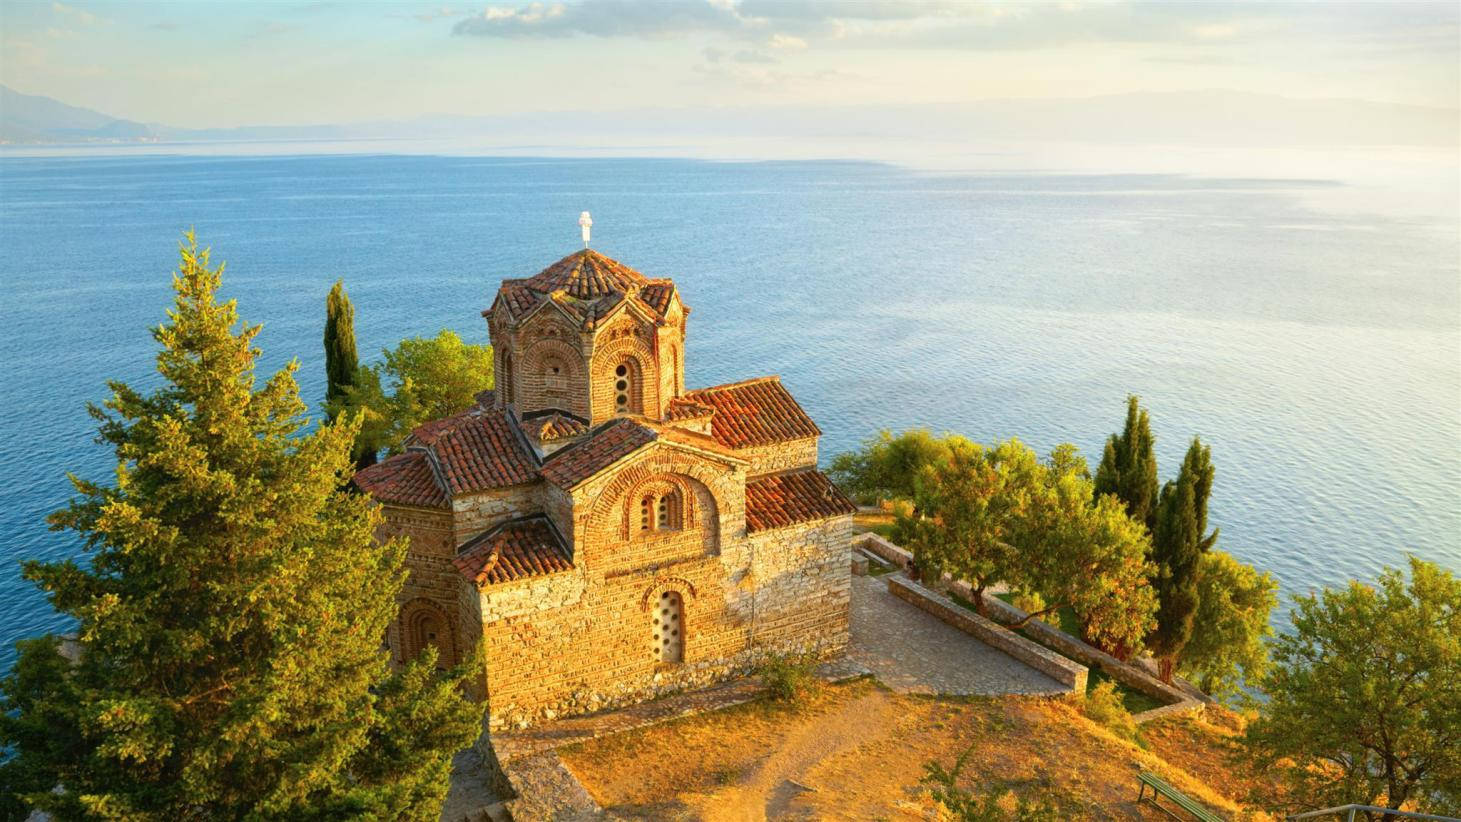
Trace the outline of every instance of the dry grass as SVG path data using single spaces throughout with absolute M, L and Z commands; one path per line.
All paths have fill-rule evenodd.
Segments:
M 1219 723 L 1188 719 L 1165 720 L 1142 728 L 1149 750 L 1143 750 L 1094 723 L 1065 701 L 1036 698 L 947 699 L 894 694 L 869 681 L 823 688 L 796 707 L 760 702 L 587 743 L 563 751 L 563 759 L 602 805 L 625 818 L 686 819 L 938 819 L 938 811 L 921 784 L 924 763 L 933 759 L 947 766 L 973 746 L 962 776 L 970 787 L 993 790 L 1052 791 L 1093 819 L 1161 819 L 1160 813 L 1135 803 L 1138 770 L 1150 769 L 1219 814 L 1232 817 L 1250 786 L 1226 761 L 1234 730 Z

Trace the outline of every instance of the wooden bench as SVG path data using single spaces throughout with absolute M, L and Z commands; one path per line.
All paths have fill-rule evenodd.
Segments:
M 1157 801 L 1159 796 L 1164 796 L 1202 822 L 1224 822 L 1221 818 L 1213 814 L 1177 790 L 1153 773 L 1143 771 L 1138 774 L 1141 785 L 1138 798 L 1139 804 L 1144 798 L 1148 787 L 1152 788 L 1152 797 L 1150 801 L 1153 806 L 1175 819 L 1182 819 Z

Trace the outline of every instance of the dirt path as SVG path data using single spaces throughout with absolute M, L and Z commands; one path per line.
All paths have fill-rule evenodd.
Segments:
M 692 802 L 700 817 L 711 822 L 759 822 L 779 816 L 802 790 L 795 782 L 802 782 L 808 772 L 823 760 L 855 746 L 876 740 L 890 731 L 893 725 L 893 706 L 888 695 L 881 691 L 873 691 L 801 727 L 738 783 Z

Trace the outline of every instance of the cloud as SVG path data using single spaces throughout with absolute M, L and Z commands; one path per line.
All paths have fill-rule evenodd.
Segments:
M 830 41 L 847 48 L 921 48 L 1000 51 L 1039 49 L 1081 44 L 1195 44 L 1290 43 L 1296 39 L 1398 45 L 1420 41 L 1426 47 L 1454 47 L 1459 6 L 1453 2 L 1380 3 L 1242 2 L 1235 0 L 1193 0 L 1189 2 L 1134 0 L 982 3 L 971 0 L 550 0 L 514 6 L 491 6 L 454 24 L 453 34 L 490 38 L 558 38 L 576 36 L 655 39 L 701 34 L 754 42 L 765 48 L 802 48 Z
M 740 50 L 731 55 L 731 59 L 738 63 L 747 64 L 773 64 L 778 62 L 777 58 L 770 54 L 759 50 Z
M 71 23 L 88 26 L 103 22 L 102 18 L 89 12 L 58 2 L 52 2 L 52 9 L 55 13 Z
M 459 21 L 453 28 L 453 34 L 486 37 L 517 38 L 553 38 L 575 36 L 660 38 L 699 32 L 718 32 L 733 33 L 743 30 L 746 24 L 733 7 L 701 0 L 583 0 L 579 2 L 533 2 L 517 8 L 490 6 L 481 14 Z
M 447 7 L 443 6 L 435 9 L 413 14 L 412 17 L 421 22 L 431 22 L 437 19 L 456 17 L 466 14 L 464 10 Z

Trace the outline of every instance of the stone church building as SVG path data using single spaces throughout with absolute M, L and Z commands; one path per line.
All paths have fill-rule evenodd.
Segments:
M 444 665 L 455 663 L 481 640 L 490 727 L 520 727 L 540 720 L 621 704 L 744 672 L 766 653 L 786 651 L 840 652 L 848 639 L 852 505 L 816 467 L 820 431 L 776 376 L 687 391 L 683 383 L 688 309 L 671 279 L 654 279 L 586 248 L 528 278 L 504 280 L 485 316 L 494 348 L 496 385 L 465 412 L 419 426 L 405 441 L 404 452 L 357 473 L 355 483 L 383 506 L 382 536 L 409 535 L 408 580 L 387 641 L 398 663 L 434 644 Z

